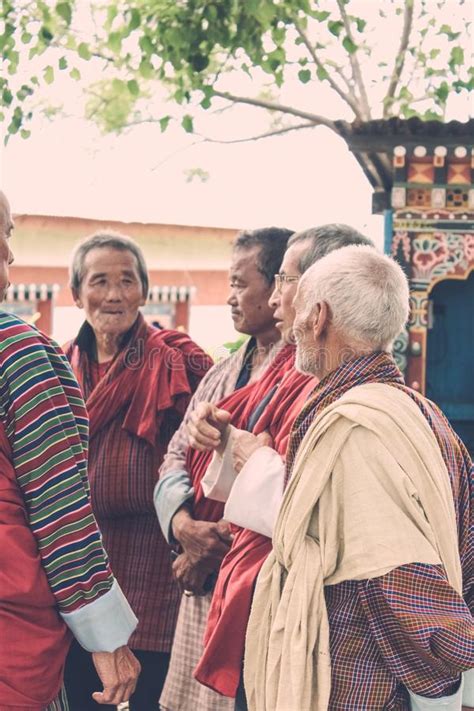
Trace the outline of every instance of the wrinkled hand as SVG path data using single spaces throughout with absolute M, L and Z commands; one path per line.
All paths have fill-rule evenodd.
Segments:
M 173 535 L 181 545 L 191 565 L 199 566 L 201 570 L 210 573 L 218 569 L 223 558 L 229 549 L 232 539 L 229 523 L 222 521 L 218 523 L 194 520 L 186 509 L 180 509 L 173 518 L 172 523 Z
M 231 447 L 234 470 L 239 473 L 246 462 L 253 453 L 259 448 L 263 446 L 272 446 L 273 442 L 272 437 L 266 432 L 262 432 L 258 436 L 244 430 L 234 429 L 232 433 Z
M 104 704 L 117 705 L 128 700 L 135 690 L 137 680 L 141 670 L 139 662 L 127 646 L 121 646 L 113 652 L 95 652 L 92 654 L 94 665 L 103 685 L 103 691 L 99 692 L 95 692 L 91 695 L 95 701 L 100 704 Z
M 177 557 L 172 566 L 173 574 L 182 591 L 187 590 L 192 592 L 196 595 L 205 595 L 204 585 L 206 580 L 209 575 L 208 571 L 198 564 L 193 566 L 186 553 L 182 553 Z
M 195 449 L 199 451 L 209 451 L 216 450 L 221 453 L 225 445 L 226 434 L 231 417 L 230 413 L 208 402 L 201 402 L 193 412 L 187 425 L 190 445 Z

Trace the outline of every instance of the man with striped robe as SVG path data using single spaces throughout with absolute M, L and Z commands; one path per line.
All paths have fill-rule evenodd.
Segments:
M 72 633 L 92 655 L 105 690 L 94 692 L 97 703 L 119 703 L 128 699 L 134 689 L 140 666 L 126 645 L 138 621 L 113 576 L 90 505 L 87 472 L 88 419 L 78 385 L 63 353 L 51 340 L 13 315 L 0 312 L 0 708 L 5 711 L 23 708 L 29 711 L 62 711 L 68 708 L 62 688 L 63 668 Z M 13 229 L 10 208 L 5 196 L 0 191 L 0 300 L 8 287 L 8 268 L 13 259 L 8 240 Z

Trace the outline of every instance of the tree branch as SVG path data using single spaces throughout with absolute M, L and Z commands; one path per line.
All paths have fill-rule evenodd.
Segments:
M 348 85 L 349 92 L 345 93 L 329 73 L 317 55 L 315 50 L 305 32 L 297 20 L 294 20 L 294 25 L 298 33 L 306 47 L 317 68 L 324 70 L 327 75 L 326 79 L 332 88 L 340 97 L 344 102 L 348 104 L 354 113 L 356 118 L 361 118 L 359 106 L 358 106 L 356 97 Z
M 315 126 L 319 125 L 323 125 L 337 133 L 337 129 L 333 121 L 325 117 L 307 112 L 285 105 L 274 102 L 248 97 L 244 97 L 238 96 L 225 92 L 214 90 L 214 95 L 234 103 L 240 103 L 249 105 L 296 116 L 297 117 L 305 119 Z
M 370 120 L 371 116 L 370 107 L 364 82 L 363 80 L 359 62 L 357 56 L 357 50 L 352 53 L 348 52 L 352 70 L 354 81 L 359 91 L 361 106 L 361 115 L 364 120 Z M 337 0 L 338 5 L 341 18 L 343 21 L 347 37 L 354 45 L 356 44 L 353 37 L 351 28 L 343 0 Z
M 243 143 L 280 135 L 288 133 L 292 131 L 300 130 L 310 128 L 315 128 L 315 124 L 311 122 L 298 124 L 279 129 L 273 130 L 257 135 L 245 138 L 226 140 L 215 139 L 198 134 L 194 135 L 200 136 L 204 142 L 214 143 L 227 145 Z
M 194 147 L 205 143 L 226 144 L 235 144 L 258 140 L 269 137 L 283 134 L 292 131 L 315 127 L 315 123 L 304 123 L 269 132 L 251 137 L 239 139 L 227 140 L 223 140 L 215 139 L 198 134 L 193 134 L 197 136 L 197 140 L 185 146 L 183 146 L 173 151 L 165 157 L 150 170 L 156 170 L 175 156 Z M 127 124 L 128 128 L 136 124 L 144 123 L 153 121 L 151 118 L 145 120 L 141 120 Z
M 393 103 L 394 96 L 402 73 L 412 27 L 414 8 L 414 0 L 406 0 L 404 14 L 404 22 L 401 40 L 390 81 L 388 90 L 384 100 L 384 119 L 390 115 L 390 108 Z

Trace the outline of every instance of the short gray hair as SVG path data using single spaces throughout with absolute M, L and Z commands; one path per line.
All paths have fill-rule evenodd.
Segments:
M 372 241 L 353 228 L 345 224 L 333 223 L 328 224 L 298 232 L 291 237 L 288 242 L 288 247 L 300 242 L 309 241 L 308 249 L 304 251 L 300 258 L 298 267 L 301 275 L 313 264 L 327 255 L 332 251 L 352 245 L 364 245 L 373 247 L 375 246 Z
M 259 247 L 259 253 L 256 260 L 258 270 L 265 278 L 269 286 L 273 285 L 275 273 L 279 271 L 289 240 L 294 233 L 293 231 L 285 228 L 270 227 L 244 231 L 240 232 L 235 239 L 232 246 L 233 250 L 246 249 L 250 249 L 254 247 Z
M 379 253 L 371 247 L 363 246 L 350 246 L 336 250 L 314 264 L 301 279 L 298 291 L 302 296 L 305 307 L 302 317 L 308 319 L 318 303 L 326 302 L 329 307 L 333 324 L 337 331 L 349 340 L 347 345 L 370 350 L 390 350 L 394 340 L 400 333 L 408 318 L 409 308 L 409 288 L 406 276 L 400 266 L 390 257 Z
M 99 248 L 108 248 L 130 252 L 136 258 L 139 275 L 145 299 L 148 297 L 149 287 L 149 278 L 146 263 L 140 247 L 133 239 L 125 235 L 111 231 L 105 232 L 98 232 L 84 239 L 74 250 L 70 270 L 70 287 L 74 293 L 79 293 L 84 275 L 84 263 L 87 255 L 91 250 Z

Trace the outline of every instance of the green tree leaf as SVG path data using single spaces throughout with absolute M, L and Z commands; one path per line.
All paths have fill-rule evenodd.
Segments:
M 130 12 L 129 30 L 132 31 L 140 27 L 141 21 L 141 16 L 140 12 L 138 8 L 132 8 Z
M 72 10 L 71 6 L 69 2 L 63 2 L 56 3 L 56 11 L 59 16 L 62 17 L 68 26 L 70 25 L 72 18 Z
M 450 57 L 449 64 L 452 69 L 457 66 L 462 66 L 464 63 L 464 52 L 461 46 L 456 46 L 451 49 L 451 53 Z
M 449 25 L 445 24 L 443 24 L 440 28 L 438 34 L 445 34 L 451 42 L 459 37 L 461 33 L 453 31 L 453 30 Z
M 350 37 L 346 36 L 344 38 L 342 43 L 344 47 L 349 54 L 354 54 L 357 50 L 357 45 L 352 41 Z
M 303 69 L 298 72 L 298 77 L 300 81 L 304 84 L 308 83 L 311 79 L 311 71 L 308 69 Z
M 133 79 L 128 81 L 127 84 L 128 89 L 130 93 L 134 96 L 138 96 L 140 92 L 139 86 L 137 81 Z
M 118 32 L 112 32 L 109 36 L 107 43 L 108 48 L 114 53 L 119 54 L 121 50 L 122 44 L 122 35 Z
M 87 61 L 90 60 L 92 55 L 89 47 L 87 43 L 83 42 L 82 42 L 78 45 L 77 50 L 78 54 L 80 58 Z
M 171 119 L 171 116 L 167 115 L 167 116 L 162 117 L 159 121 L 161 132 L 164 132 L 167 128 Z
M 310 15 L 315 19 L 320 22 L 324 22 L 330 15 L 331 13 L 328 11 L 310 11 Z
M 344 25 L 342 21 L 331 21 L 329 22 L 328 23 L 328 28 L 331 33 L 332 34 L 338 38 L 340 34 L 344 27 Z
M 187 114 L 183 118 L 181 124 L 184 130 L 188 133 L 193 133 L 194 131 L 194 125 L 192 116 L 191 116 Z
M 324 67 L 325 66 L 319 66 L 316 71 L 317 76 L 319 80 L 323 81 L 327 79 L 328 79 L 329 75 L 327 71 Z
M 44 79 L 47 84 L 51 84 L 54 80 L 54 71 L 53 67 L 50 65 L 45 68 L 43 76 L 44 76 Z
M 52 40 L 54 36 L 50 29 L 46 26 L 42 26 L 39 33 L 40 38 L 45 44 L 49 44 Z

